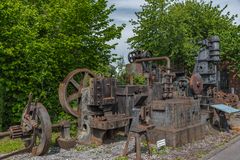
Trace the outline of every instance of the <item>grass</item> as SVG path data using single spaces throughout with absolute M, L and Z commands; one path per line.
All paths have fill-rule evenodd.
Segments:
M 17 139 L 13 140 L 7 137 L 6 138 L 0 139 L 0 154 L 3 154 L 12 152 L 17 150 L 25 148 L 24 147 L 24 143 L 21 139 Z
M 83 152 L 88 150 L 91 149 L 97 148 L 97 145 L 95 144 L 91 144 L 87 145 L 78 145 L 74 148 L 76 151 Z
M 161 156 L 162 155 L 167 155 L 169 153 L 172 148 L 170 147 L 164 146 L 159 149 L 155 146 L 151 148 L 151 151 L 153 155 Z
M 115 160 L 128 160 L 128 157 L 124 156 L 119 156 L 115 158 L 113 159 Z
M 11 153 L 11 152 L 19 150 L 24 148 L 24 142 L 20 139 L 10 139 L 9 137 L 5 137 L 5 138 L 0 139 L 0 154 L 2 154 Z M 52 136 L 51 141 L 51 145 L 56 145 L 56 138 L 58 137 L 59 133 L 53 133 Z
M 196 157 L 199 159 L 200 159 L 206 156 L 208 152 L 206 151 L 200 151 L 196 153 Z
M 53 132 L 51 136 L 51 146 L 53 146 L 57 145 L 56 140 L 58 137 L 59 135 L 60 137 L 60 133 L 58 132 Z
M 185 159 L 181 157 L 178 157 L 173 160 L 185 160 Z

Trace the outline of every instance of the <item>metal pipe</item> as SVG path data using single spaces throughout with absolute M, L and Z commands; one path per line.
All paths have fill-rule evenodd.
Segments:
M 62 127 L 63 126 L 60 122 L 59 124 L 53 124 L 52 127 L 53 129 Z
M 165 56 L 160 57 L 148 58 L 137 59 L 133 62 L 140 62 L 151 61 L 155 61 L 166 60 L 167 62 L 167 69 L 169 70 L 171 66 L 170 65 L 170 61 L 169 57 Z
M 1 138 L 5 137 L 10 136 L 11 132 L 9 131 L 5 131 L 7 132 L 0 132 L 0 138 Z
M 78 123 L 76 121 L 72 122 L 66 121 L 64 120 L 56 124 L 53 124 L 52 127 L 54 129 L 58 128 L 63 127 L 67 124 L 70 124 L 68 125 L 73 124 L 74 124 L 74 125 Z

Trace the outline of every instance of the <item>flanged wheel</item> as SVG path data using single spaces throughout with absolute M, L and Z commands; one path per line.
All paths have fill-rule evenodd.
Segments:
M 69 73 L 65 78 L 60 84 L 58 94 L 59 92 L 59 99 L 62 106 L 65 111 L 71 114 L 76 117 L 80 117 L 79 103 L 82 95 L 82 88 L 87 87 L 89 84 L 89 79 L 95 77 L 95 74 L 93 73 L 89 70 L 84 68 L 85 69 L 77 69 Z
M 140 51 L 136 50 L 133 51 L 128 54 L 128 59 L 130 63 L 133 63 L 140 55 Z
M 200 74 L 199 73 L 195 73 L 191 76 L 190 81 L 190 88 L 193 90 L 194 94 L 199 95 L 202 93 L 203 89 L 203 81 Z
M 25 120 L 22 121 L 22 125 L 27 128 L 26 126 L 31 126 L 34 128 L 29 128 L 32 133 L 31 138 L 27 139 L 25 145 L 27 147 L 31 145 L 32 145 L 32 154 L 36 156 L 44 155 L 44 154 L 48 152 L 51 141 L 52 126 L 51 123 L 49 115 L 46 109 L 41 103 L 37 103 L 35 106 L 35 104 L 31 104 L 30 109 L 26 109 L 23 115 Z
M 149 58 L 152 57 L 152 53 L 149 51 L 145 51 L 135 50 L 131 52 L 128 54 L 128 59 L 130 63 L 132 63 L 137 59 L 145 58 Z

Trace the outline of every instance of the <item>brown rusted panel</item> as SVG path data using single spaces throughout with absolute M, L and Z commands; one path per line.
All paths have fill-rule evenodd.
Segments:
M 106 78 L 98 77 L 100 78 L 95 78 L 91 80 L 91 85 L 90 94 L 93 100 L 89 105 L 96 105 L 94 106 L 104 105 L 115 104 L 116 102 L 115 94 L 116 92 L 116 80 L 113 78 Z
M 90 139 L 91 143 L 98 144 L 96 145 L 101 145 L 102 144 L 104 139 L 104 135 L 106 134 L 106 130 L 97 129 L 93 129 L 92 134 Z
M 93 128 L 97 129 L 106 130 L 114 129 L 124 127 L 128 125 L 131 118 L 132 117 L 129 117 L 121 115 L 117 116 L 119 115 L 114 115 L 111 117 L 106 118 L 108 119 L 102 120 L 100 119 L 96 117 L 97 118 L 93 118 L 93 119 L 90 123 L 90 127 Z
M 127 64 L 126 66 L 127 74 L 128 76 L 132 76 L 138 74 L 142 74 L 143 73 L 143 69 L 141 64 L 139 63 L 130 63 L 132 64 Z
M 127 85 L 125 86 L 118 86 L 117 89 L 116 93 L 118 105 L 118 109 L 119 113 L 124 113 L 127 115 L 132 115 L 132 111 L 133 107 L 135 107 L 142 106 L 145 102 L 147 99 L 149 95 L 149 91 L 148 86 L 141 86 L 131 85 Z
M 64 149 L 67 150 L 71 149 L 72 148 L 76 145 L 76 140 L 74 139 L 67 139 L 60 137 L 59 136 L 56 140 L 57 143 L 59 147 Z
M 116 95 L 119 96 L 123 95 L 127 96 L 136 95 L 134 94 L 148 93 L 149 87 L 150 86 L 140 85 L 128 85 L 124 86 L 117 86 Z

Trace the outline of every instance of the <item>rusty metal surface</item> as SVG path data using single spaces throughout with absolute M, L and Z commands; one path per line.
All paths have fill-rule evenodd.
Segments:
M 161 85 L 163 86 L 162 89 L 163 93 L 162 91 L 162 98 L 164 99 L 168 99 L 173 97 L 173 80 L 174 74 L 168 73 L 164 73 L 162 74 L 162 78 Z
M 87 69 L 78 69 L 68 74 L 68 75 L 60 85 L 59 90 L 59 99 L 64 109 L 69 113 L 73 115 L 78 118 L 78 132 L 77 139 L 78 143 L 85 144 L 91 143 L 102 144 L 105 133 L 112 130 L 125 127 L 129 125 L 131 117 L 126 114 L 121 114 L 118 112 L 118 108 L 116 96 L 116 79 L 112 78 L 107 78 L 99 76 L 95 77 L 94 73 Z M 68 139 L 69 139 L 71 143 L 71 140 L 65 136 L 60 137 L 66 139 L 59 139 L 59 145 L 66 144 Z M 75 93 L 70 93 L 69 95 L 67 88 L 69 84 L 73 85 Z M 70 104 L 71 100 L 77 100 L 76 104 L 75 109 Z M 82 78 L 79 83 L 76 78 L 74 78 L 80 74 Z M 86 76 L 90 77 L 87 80 Z M 63 129 L 66 131 L 67 127 Z
M 173 142 L 169 145 L 174 145 L 177 143 L 179 146 L 188 143 L 188 138 L 190 142 L 194 140 L 193 136 L 199 138 L 203 137 L 204 131 L 200 132 L 199 134 L 194 132 L 192 136 L 187 133 L 197 129 L 202 128 L 201 114 L 200 109 L 200 100 L 189 96 L 188 92 L 190 92 L 188 89 L 190 84 L 196 95 L 199 94 L 203 91 L 203 85 L 201 77 L 197 74 L 193 75 L 191 80 L 185 79 L 181 81 L 177 79 L 179 83 L 173 87 L 173 81 L 175 77 L 175 74 L 170 72 L 170 61 L 168 57 L 159 57 L 155 58 L 146 58 L 136 59 L 134 63 L 149 62 L 164 60 L 168 61 L 166 69 L 161 67 L 152 65 L 148 73 L 142 73 L 149 81 L 146 86 L 146 90 L 142 93 L 145 93 L 147 98 L 139 105 L 140 110 L 135 114 L 134 111 L 138 108 L 134 105 L 135 103 L 136 97 L 141 95 L 141 93 L 133 92 L 135 88 L 141 87 L 138 85 L 132 87 L 132 85 L 127 85 L 122 87 L 118 86 L 117 90 L 118 108 L 123 108 L 122 113 L 127 112 L 134 115 L 133 122 L 134 126 L 145 121 L 141 121 L 141 117 L 144 117 L 144 109 L 146 105 L 152 110 L 148 113 L 149 115 L 144 119 L 156 126 L 156 129 L 151 130 L 152 134 L 150 136 L 152 139 L 159 140 L 160 137 L 167 138 L 171 138 L 164 133 L 171 131 L 172 135 L 177 135 L 174 137 L 179 137 L 184 140 L 178 142 L 176 138 L 170 141 Z M 161 129 L 163 136 L 158 136 L 158 129 Z M 140 117 L 140 121 L 137 120 L 139 115 Z M 181 93 L 173 94 L 176 92 L 181 92 Z
M 68 139 L 60 137 L 58 137 L 56 141 L 59 147 L 62 148 L 66 150 L 68 150 L 72 148 L 77 144 L 75 139 Z
M 213 103 L 218 104 L 224 104 L 229 105 L 233 107 L 237 108 L 239 103 L 239 97 L 235 94 L 230 93 L 226 93 L 222 91 L 218 91 L 214 88 L 212 89 L 213 97 Z
M 190 81 L 190 88 L 193 90 L 194 94 L 199 95 L 202 93 L 203 89 L 203 81 L 200 74 L 199 73 L 195 73 L 191 76 Z
M 92 100 L 92 101 L 87 104 L 90 105 L 97 105 L 95 106 L 103 105 L 107 105 L 116 104 L 115 94 L 116 92 L 116 80 L 113 78 L 104 78 L 100 77 L 98 78 L 94 78 L 90 80 L 90 93 Z
M 127 74 L 130 75 L 142 74 L 143 72 L 143 68 L 141 64 L 139 63 L 129 63 L 131 64 L 127 64 L 126 67 Z
M 90 123 L 90 127 L 97 129 L 107 130 L 119 128 L 127 126 L 132 118 L 132 117 L 121 114 L 117 114 L 115 115 L 98 116 L 93 117 L 93 118 Z
M 68 139 L 72 140 L 72 139 L 70 135 L 70 129 L 71 125 L 77 125 L 77 122 L 75 121 L 70 122 L 66 120 L 63 120 L 58 123 L 52 125 L 52 129 L 53 131 L 57 131 L 60 132 L 60 136 L 58 137 L 66 139 L 68 140 Z
M 74 108 L 74 104 L 71 104 L 71 102 L 76 101 L 81 98 L 82 92 L 82 88 L 87 86 L 87 79 L 95 77 L 95 74 L 90 71 L 91 70 L 86 69 L 82 68 L 84 69 L 77 69 L 69 73 L 65 78 L 60 84 L 58 94 L 59 92 L 59 100 L 64 110 L 72 115 L 76 117 L 79 117 L 80 115 L 79 107 Z M 68 88 L 71 86 L 71 84 L 74 89 L 70 91 L 68 91 Z M 80 79 L 75 80 L 75 76 L 77 78 L 82 78 Z M 83 77 L 78 77 L 76 76 L 80 75 Z
M 54 125 L 55 128 L 59 128 L 61 132 L 60 136 L 56 139 L 56 142 L 60 148 L 62 148 L 66 150 L 68 150 L 74 147 L 77 143 L 76 139 L 71 138 L 70 133 L 70 127 L 71 123 L 68 121 L 64 120 L 59 123 L 60 124 Z
M 131 115 L 132 115 L 132 111 L 133 107 L 139 108 L 144 105 L 149 95 L 149 91 L 148 86 L 131 85 L 128 85 L 124 86 L 118 86 L 116 94 L 118 103 L 118 112 L 122 114 Z
M 17 125 L 9 127 L 9 131 L 11 136 L 9 136 L 13 139 L 20 138 L 23 136 L 23 131 L 21 126 L 20 125 Z
M 185 133 L 193 128 L 201 125 L 200 101 L 188 96 L 186 86 L 189 86 L 189 80 L 184 79 L 184 90 L 185 94 L 180 94 L 184 96 L 175 97 L 174 92 L 178 91 L 173 84 L 175 74 L 170 72 L 170 61 L 168 57 L 145 58 L 143 57 L 138 58 L 132 57 L 133 62 L 131 66 L 130 72 L 140 72 L 149 82 L 145 85 L 133 85 L 117 86 L 115 78 L 96 77 L 92 76 L 87 82 L 88 86 L 80 87 L 81 89 L 80 97 L 75 115 L 78 119 L 78 143 L 94 143 L 101 144 L 106 133 L 112 130 L 129 126 L 130 122 L 136 126 L 140 124 L 151 124 L 155 125 L 157 129 L 161 128 L 165 131 L 171 130 L 174 134 L 180 131 L 184 133 L 182 138 L 188 139 L 190 137 Z M 196 73 L 190 81 L 191 86 L 195 93 L 199 94 L 202 90 L 202 84 L 201 79 Z M 165 68 L 161 68 L 157 63 L 154 63 L 163 60 L 167 61 L 167 65 Z M 183 90 L 182 80 L 178 85 L 181 91 Z M 69 74 L 65 79 L 71 79 L 75 73 L 73 74 Z M 150 68 L 144 69 L 144 64 Z M 62 92 L 60 88 L 58 92 Z M 135 128 L 131 126 L 130 129 Z

